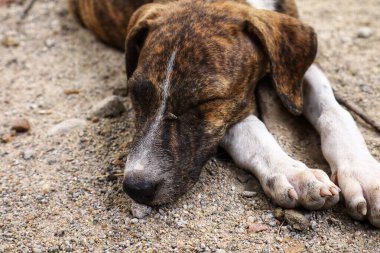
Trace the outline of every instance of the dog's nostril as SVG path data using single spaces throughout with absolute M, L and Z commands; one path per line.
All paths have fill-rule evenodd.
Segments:
M 144 204 L 149 204 L 153 199 L 156 191 L 157 185 L 157 184 L 151 181 L 147 180 L 135 180 L 131 178 L 126 178 L 123 183 L 123 189 L 131 198 L 137 202 Z

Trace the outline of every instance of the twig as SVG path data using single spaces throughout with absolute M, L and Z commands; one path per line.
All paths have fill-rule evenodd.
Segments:
M 21 15 L 21 19 L 25 19 L 32 8 L 34 4 L 36 1 L 37 0 L 30 0 L 29 4 L 27 6 L 24 10 L 22 14 Z
M 97 179 L 106 178 L 110 176 L 113 176 L 120 177 L 125 175 L 122 173 L 117 173 L 119 174 L 114 174 L 100 175 L 96 176 Z
M 282 228 L 285 221 L 282 221 L 282 222 L 279 227 L 277 233 L 277 238 L 279 236 Z
M 350 102 L 338 94 L 337 91 L 334 90 L 334 94 L 336 99 L 340 104 L 344 106 L 349 110 L 355 113 L 356 114 L 364 121 L 376 130 L 376 132 L 380 134 L 380 126 L 377 122 L 370 118 L 363 112 L 361 108 Z

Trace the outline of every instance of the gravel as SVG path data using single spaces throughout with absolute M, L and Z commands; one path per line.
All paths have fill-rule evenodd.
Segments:
M 380 245 L 378 231 L 365 222 L 356 222 L 347 216 L 342 203 L 331 209 L 312 212 L 303 211 L 312 228 L 298 231 L 276 214 L 276 205 L 270 202 L 254 177 L 236 167 L 224 152 L 207 165 L 195 187 L 173 204 L 152 208 L 151 213 L 142 219 L 134 218 L 131 212 L 133 203 L 122 191 L 122 177 L 107 180 L 106 175 L 123 173 L 123 163 L 113 161 L 117 159 L 124 162 L 135 131 L 131 104 L 128 98 L 119 98 L 126 110 L 119 117 L 101 118 L 94 122 L 84 121 L 92 111 L 91 106 L 111 95 L 113 90 L 125 86 L 124 55 L 99 42 L 68 15 L 65 1 L 39 0 L 24 21 L 19 18 L 26 5 L 12 4 L 8 7 L 0 7 L 0 42 L 5 37 L 15 38 L 18 46 L 7 46 L 0 43 L 0 73 L 1 77 L 0 108 L 0 136 L 9 134 L 12 140 L 0 144 L 0 252 L 66 252 L 214 252 L 221 250 L 233 252 L 378 252 Z M 378 1 L 338 0 L 332 4 L 315 0 L 298 0 L 301 17 L 316 28 L 319 39 L 319 62 L 338 91 L 357 104 L 376 119 L 380 118 L 380 101 L 377 96 L 380 91 L 377 85 L 380 81 L 379 42 Z M 301 118 L 277 113 L 276 108 L 282 106 L 273 102 L 271 115 L 264 122 L 288 154 L 314 168 L 329 169 L 320 151 L 320 140 L 314 130 Z M 359 120 L 358 124 L 372 152 L 379 160 L 380 137 Z M 53 136 L 46 135 L 49 129 L 68 119 L 78 119 L 81 126 Z M 11 130 L 11 120 L 21 116 L 31 122 L 32 130 L 22 135 Z M 356 34 L 362 26 L 372 27 L 373 34 L 365 39 L 357 39 Z M 249 233 L 248 228 L 253 223 L 268 228 L 261 232 Z M 33 158 L 25 160 L 22 155 L 28 148 L 36 151 Z M 49 49 L 44 43 L 50 38 L 56 44 Z M 244 191 L 258 193 L 253 197 L 242 197 Z M 71 95 L 64 94 L 64 90 L 79 90 Z M 367 84 L 369 88 L 361 89 L 360 84 Z M 53 235 L 60 231 L 66 231 L 60 236 Z M 352 38 L 343 42 L 342 37 Z

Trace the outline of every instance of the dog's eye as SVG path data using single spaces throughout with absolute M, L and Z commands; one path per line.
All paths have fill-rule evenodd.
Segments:
M 211 97 L 197 102 L 194 107 L 199 107 L 199 106 L 207 104 L 213 102 L 222 101 L 226 99 L 227 98 L 217 96 L 215 97 Z

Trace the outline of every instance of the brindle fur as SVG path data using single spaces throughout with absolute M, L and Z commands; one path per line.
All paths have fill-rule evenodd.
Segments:
M 228 128 L 254 112 L 255 108 L 254 90 L 255 84 L 269 72 L 277 91 L 285 105 L 292 113 L 300 114 L 302 106 L 302 79 L 306 70 L 314 60 L 316 52 L 316 39 L 312 29 L 291 16 L 298 17 L 296 6 L 293 0 L 279 0 L 277 7 L 279 11 L 290 15 L 277 14 L 271 11 L 256 10 L 240 1 L 215 1 L 187 0 L 177 1 L 69 0 L 71 9 L 82 23 L 96 34 L 100 39 L 117 48 L 126 50 L 126 67 L 129 93 L 136 113 L 136 126 L 138 130 L 130 151 L 132 155 L 136 152 L 135 147 L 138 142 L 147 132 L 154 119 L 155 111 L 162 99 L 162 85 L 164 81 L 167 62 L 173 52 L 176 52 L 175 67 L 171 76 L 170 95 L 166 104 L 165 113 L 166 117 L 160 122 L 159 137 L 154 139 L 152 157 L 160 160 L 160 173 L 170 179 L 160 182 L 160 187 L 166 189 L 158 193 L 154 200 L 146 204 L 160 204 L 172 201 L 184 193 L 197 181 L 202 167 L 209 158 L 215 154 L 218 144 Z

